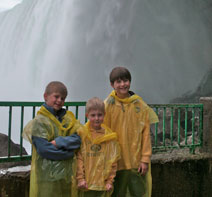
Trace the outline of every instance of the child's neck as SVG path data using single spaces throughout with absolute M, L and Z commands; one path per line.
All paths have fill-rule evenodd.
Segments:
M 104 128 L 100 127 L 96 128 L 90 127 L 90 129 L 98 133 L 99 131 L 101 133 L 103 129 Z
M 116 96 L 120 98 L 120 99 L 124 99 L 130 97 L 130 94 L 129 93 L 122 95 L 124 94 L 117 94 L 116 92 Z

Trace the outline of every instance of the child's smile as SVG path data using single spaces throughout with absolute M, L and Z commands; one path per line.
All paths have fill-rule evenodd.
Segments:
M 56 111 L 60 110 L 63 106 L 65 101 L 65 97 L 63 96 L 59 93 L 55 92 L 55 93 L 48 94 L 44 94 L 46 104 L 51 107 Z
M 118 97 L 120 98 L 124 98 L 129 97 L 130 81 L 127 79 L 117 79 L 119 80 L 115 80 L 113 84 L 110 85 L 115 89 L 113 90 L 115 90 Z

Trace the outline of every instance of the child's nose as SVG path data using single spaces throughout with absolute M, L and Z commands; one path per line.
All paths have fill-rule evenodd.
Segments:
M 124 81 L 123 80 L 119 83 L 122 85 L 124 85 Z
M 62 100 L 62 98 L 59 97 L 58 100 L 60 103 Z

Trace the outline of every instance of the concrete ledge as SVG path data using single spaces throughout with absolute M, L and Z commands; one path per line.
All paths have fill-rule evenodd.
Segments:
M 153 180 L 152 197 L 210 197 L 212 193 L 212 154 L 204 154 L 198 153 L 193 155 L 186 153 L 174 153 L 176 152 L 168 154 L 157 154 L 153 155 L 152 162 L 152 176 Z M 30 171 L 9 171 L 1 171 L 0 178 L 0 189 L 1 187 L 0 196 L 3 197 L 29 197 L 29 183 Z

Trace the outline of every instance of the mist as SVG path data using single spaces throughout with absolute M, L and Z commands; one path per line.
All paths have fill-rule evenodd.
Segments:
M 49 81 L 60 80 L 67 85 L 69 93 L 67 101 L 84 101 L 93 96 L 98 96 L 103 99 L 109 94 L 112 89 L 109 82 L 109 73 L 114 66 L 121 65 L 127 67 L 132 75 L 132 82 L 131 89 L 141 96 L 147 103 L 168 103 L 172 99 L 185 93 L 196 89 L 203 77 L 211 67 L 212 63 L 212 14 L 211 6 L 212 0 L 205 1 L 191 0 L 160 0 L 156 1 L 150 0 L 109 0 L 105 1 L 93 0 L 86 1 L 80 0 L 25 0 L 10 10 L 0 13 L 0 101 L 42 101 L 45 87 Z

